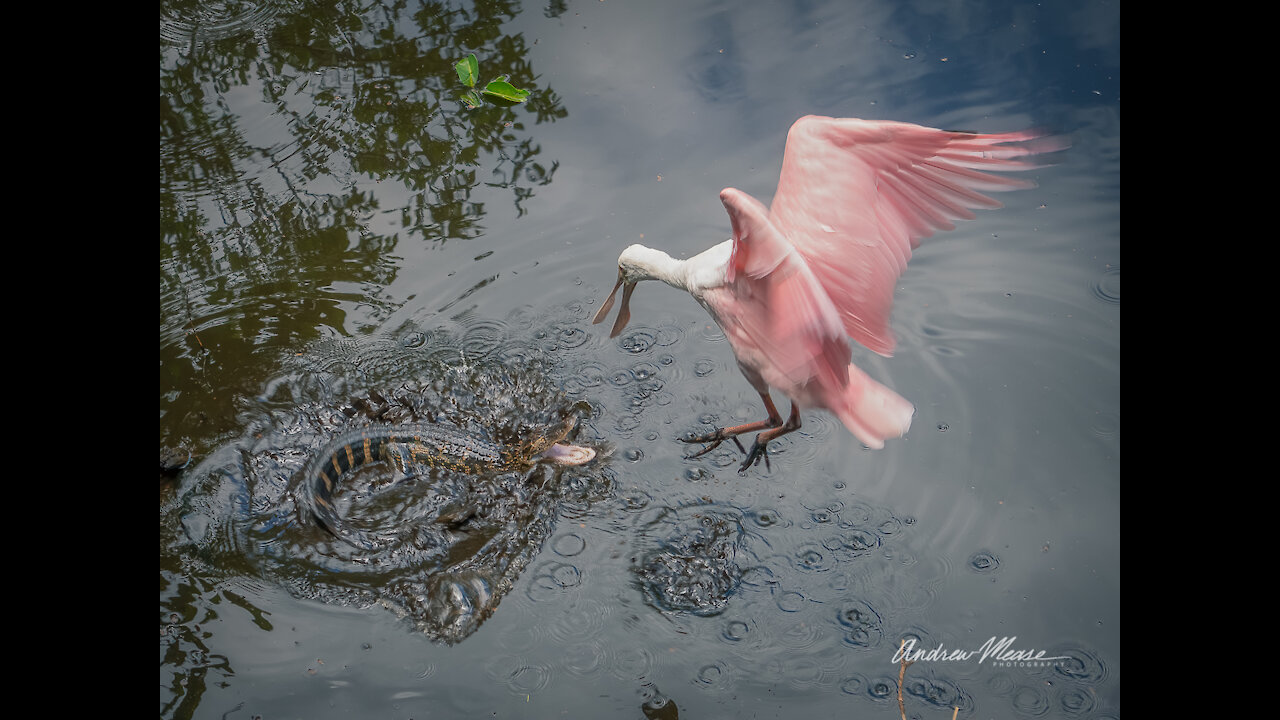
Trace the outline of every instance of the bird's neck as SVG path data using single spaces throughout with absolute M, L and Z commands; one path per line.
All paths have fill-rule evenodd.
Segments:
M 651 248 L 639 248 L 638 253 L 645 273 L 652 279 L 659 280 L 675 288 L 688 290 L 687 271 L 687 261 L 674 258 L 663 251 Z
M 704 290 L 722 285 L 725 277 L 725 269 L 732 251 L 732 241 L 726 241 L 686 260 L 677 259 L 660 250 L 638 246 L 632 251 L 636 253 L 635 258 L 642 267 L 649 279 L 659 280 L 673 287 L 698 295 Z
M 725 283 L 727 266 L 732 253 L 733 244 L 732 240 L 726 240 L 683 262 L 682 272 L 684 279 L 683 288 L 699 296 L 701 291 L 721 286 Z

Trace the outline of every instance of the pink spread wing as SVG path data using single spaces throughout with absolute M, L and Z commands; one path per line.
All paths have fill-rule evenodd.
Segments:
M 906 123 L 804 116 L 789 131 L 780 179 L 770 210 L 770 220 L 804 258 L 838 310 L 846 332 L 859 343 L 882 355 L 891 355 L 895 342 L 889 324 L 895 284 L 919 242 L 936 231 L 954 229 L 953 220 L 974 218 L 974 208 L 997 208 L 1001 204 L 982 193 L 1032 187 L 1033 182 L 994 175 L 986 171 L 1014 171 L 1041 167 L 1018 158 L 1064 149 L 1066 142 L 1033 131 L 983 135 L 939 130 Z
M 802 385 L 815 377 L 828 387 L 843 387 L 847 381 L 850 352 L 838 312 L 803 259 L 772 224 L 762 203 L 735 189 L 725 189 L 720 195 L 732 221 L 734 243 L 727 274 L 727 284 L 717 293 L 706 293 L 705 299 L 715 305 L 718 318 L 739 359 L 752 365 L 768 383 L 780 388 Z

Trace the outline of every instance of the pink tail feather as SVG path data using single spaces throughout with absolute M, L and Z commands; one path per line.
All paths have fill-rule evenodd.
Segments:
M 876 381 L 855 365 L 850 364 L 848 382 L 839 400 L 843 400 L 843 406 L 831 408 L 850 432 L 871 449 L 881 449 L 884 445 L 884 440 L 903 436 L 909 430 L 915 409 L 911 403 L 892 390 Z

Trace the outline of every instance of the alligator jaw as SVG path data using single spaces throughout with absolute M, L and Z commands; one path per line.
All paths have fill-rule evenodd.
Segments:
M 596 457 L 596 451 L 590 448 L 569 444 L 564 442 L 576 425 L 578 418 L 574 415 L 570 415 L 561 429 L 556 434 L 552 440 L 553 444 L 535 456 L 534 461 L 547 461 L 559 465 L 568 465 L 573 466 L 586 464 Z

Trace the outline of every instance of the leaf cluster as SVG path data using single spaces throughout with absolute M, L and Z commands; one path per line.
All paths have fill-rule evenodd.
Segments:
M 474 89 L 478 78 L 478 61 L 474 53 L 458 61 L 455 65 L 459 81 L 471 89 L 462 95 L 461 99 L 468 108 L 476 108 L 483 104 L 482 95 L 499 106 L 510 106 L 524 102 L 529 96 L 529 91 L 514 86 L 508 82 L 508 76 L 500 75 L 486 84 L 482 93 Z

